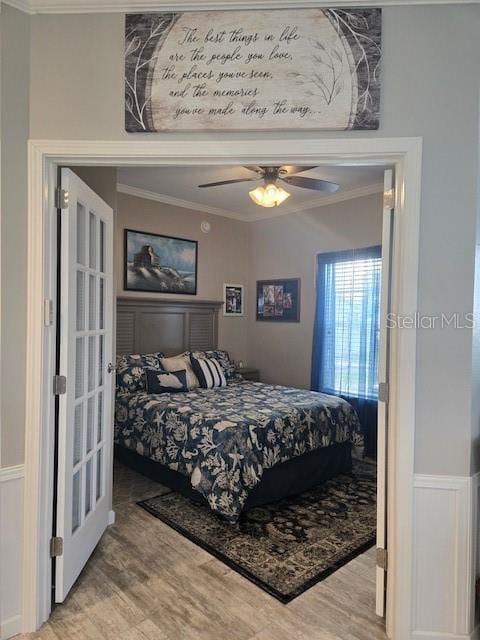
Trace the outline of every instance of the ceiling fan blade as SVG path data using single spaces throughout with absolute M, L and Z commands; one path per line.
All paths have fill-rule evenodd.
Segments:
M 230 184 L 246 182 L 255 181 L 261 179 L 260 177 L 253 177 L 251 178 L 236 179 L 230 180 L 222 181 L 202 184 L 197 186 L 200 188 L 220 186 Z
M 322 180 L 299 176 L 286 176 L 281 178 L 285 183 L 304 188 L 331 193 L 335 192 L 339 189 L 339 185 L 334 183 Z
M 261 173 L 263 170 L 264 169 L 260 166 L 251 166 L 243 165 L 244 168 L 250 171 L 252 171 L 256 173 Z
M 313 169 L 318 168 L 315 166 L 303 166 L 287 165 L 283 165 L 280 169 L 281 172 L 286 171 L 287 175 L 291 175 L 307 171 Z

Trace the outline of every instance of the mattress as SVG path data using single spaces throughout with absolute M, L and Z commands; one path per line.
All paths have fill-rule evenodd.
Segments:
M 186 393 L 156 394 L 138 393 L 118 393 L 116 397 L 115 426 L 115 444 L 161 464 L 189 478 L 193 488 L 202 494 L 212 510 L 232 521 L 238 518 L 249 495 L 260 482 L 265 470 L 316 450 L 347 442 L 358 448 L 363 447 L 363 437 L 356 412 L 350 404 L 341 398 L 320 393 L 274 385 L 244 381 L 230 384 L 226 387 L 213 389 L 197 389 Z

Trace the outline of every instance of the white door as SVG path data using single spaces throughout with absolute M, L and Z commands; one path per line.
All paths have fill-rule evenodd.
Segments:
M 387 325 L 387 317 L 390 310 L 390 285 L 393 230 L 394 195 L 393 174 L 392 170 L 386 170 L 384 176 L 383 222 L 382 239 L 382 266 L 380 304 L 380 325 L 378 375 L 379 387 L 377 442 L 377 551 L 376 584 L 376 613 L 380 616 L 385 616 L 387 571 L 387 458 L 388 434 L 388 391 L 389 351 L 389 331 Z
M 59 397 L 56 537 L 63 539 L 63 551 L 55 558 L 55 602 L 63 601 L 98 542 L 108 524 L 110 496 L 106 492 L 112 449 L 112 399 L 114 379 L 110 363 L 112 359 L 113 210 L 70 170 L 61 169 L 61 187 L 68 195 L 68 203 L 61 213 L 60 284 L 60 351 L 59 374 L 66 377 L 66 390 Z

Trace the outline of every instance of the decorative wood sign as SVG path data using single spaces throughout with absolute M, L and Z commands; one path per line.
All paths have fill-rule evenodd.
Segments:
M 126 131 L 133 132 L 176 130 L 352 129 L 377 129 L 379 121 L 381 40 L 381 8 L 351 9 L 330 8 L 322 9 L 193 12 L 175 13 L 127 14 L 125 40 L 125 97 Z

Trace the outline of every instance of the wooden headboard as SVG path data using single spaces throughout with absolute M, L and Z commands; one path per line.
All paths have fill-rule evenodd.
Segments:
M 117 354 L 150 353 L 161 351 L 168 356 L 177 354 L 187 350 L 207 350 L 217 348 L 218 332 L 218 314 L 223 302 L 211 301 L 189 301 L 143 298 L 126 298 L 118 297 L 117 302 Z

